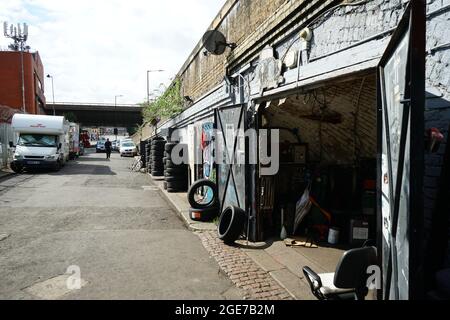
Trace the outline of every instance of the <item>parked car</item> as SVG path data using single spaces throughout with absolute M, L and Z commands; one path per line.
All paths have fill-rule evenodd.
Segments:
M 126 156 L 136 156 L 138 152 L 137 153 L 137 148 L 135 144 L 131 141 L 122 141 L 120 147 L 119 151 L 121 157 Z
M 105 144 L 106 140 L 99 140 L 97 143 L 96 147 L 96 151 L 97 153 L 104 152 L 105 152 Z
M 119 143 L 116 141 L 112 141 L 112 147 L 111 145 L 112 151 L 119 151 Z

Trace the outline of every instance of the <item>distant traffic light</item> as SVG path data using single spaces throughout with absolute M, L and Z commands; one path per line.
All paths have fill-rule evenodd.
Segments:
M 118 135 L 118 128 L 114 128 L 114 135 Z

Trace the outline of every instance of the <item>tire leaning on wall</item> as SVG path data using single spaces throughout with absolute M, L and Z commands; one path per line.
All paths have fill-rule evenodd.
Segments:
M 243 209 L 233 206 L 229 206 L 221 214 L 218 226 L 218 237 L 222 240 L 227 244 L 231 244 L 238 240 L 244 228 L 246 217 L 246 213 Z
M 215 206 L 218 204 L 218 196 L 219 198 L 217 185 L 212 181 L 208 179 L 202 179 L 193 183 L 190 188 L 187 195 L 190 206 L 195 209 L 203 209 Z M 204 187 L 211 188 L 213 192 L 213 197 L 210 202 L 206 203 L 200 203 L 195 200 L 195 194 L 196 196 L 198 190 Z

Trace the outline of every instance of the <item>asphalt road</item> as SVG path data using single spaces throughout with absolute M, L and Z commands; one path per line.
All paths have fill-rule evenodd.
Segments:
M 59 173 L 39 172 L 14 176 L 0 181 L 0 299 L 239 299 L 239 294 L 230 281 L 219 271 L 219 267 L 202 246 L 199 238 L 185 228 L 175 213 L 152 187 L 148 176 L 132 172 L 128 169 L 131 159 L 121 158 L 115 152 L 110 162 L 105 159 L 105 155 L 92 153 L 68 164 Z

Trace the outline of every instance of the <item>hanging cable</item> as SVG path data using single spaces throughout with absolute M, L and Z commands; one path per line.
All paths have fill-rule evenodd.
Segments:
M 362 145 L 361 137 L 359 136 L 358 129 L 358 119 L 360 111 L 360 102 L 363 89 L 365 82 L 367 77 L 364 77 L 361 82 L 358 93 L 356 97 L 357 97 L 354 103 L 355 109 L 356 110 L 352 113 L 354 118 L 353 126 L 354 144 L 354 160 L 356 164 L 359 163 L 360 156 Z

